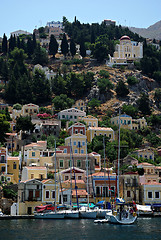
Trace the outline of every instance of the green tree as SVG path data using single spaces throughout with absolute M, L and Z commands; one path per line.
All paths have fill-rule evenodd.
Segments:
M 2 52 L 5 54 L 7 54 L 8 51 L 7 38 L 5 34 L 3 35 L 2 44 Z
M 35 125 L 33 123 L 32 125 L 31 118 L 28 116 L 24 116 L 26 117 L 21 116 L 20 117 L 16 119 L 16 131 L 19 132 L 20 130 L 25 131 L 31 131 L 31 133 L 34 129 Z
M 44 72 L 40 70 L 36 69 L 33 77 L 32 90 L 33 97 L 33 101 L 38 104 L 50 101 L 51 99 L 51 94 L 50 85 L 48 79 L 46 79 Z
M 74 99 L 73 101 L 70 97 L 69 99 L 66 94 L 60 94 L 60 96 L 56 96 L 52 101 L 53 105 L 54 103 L 55 110 L 60 110 L 58 111 L 72 107 L 73 103 L 74 105 Z
M 113 89 L 113 85 L 110 81 L 109 79 L 105 78 L 99 78 L 97 84 L 99 88 L 101 94 L 102 92 L 103 94 L 110 90 L 111 89 Z
M 17 103 L 13 105 L 13 109 L 20 110 L 22 109 L 22 105 L 18 103 Z
M 49 47 L 49 54 L 54 56 L 52 57 L 55 58 L 55 56 L 58 50 L 58 44 L 56 40 L 54 35 L 52 34 L 50 38 Z
M 139 82 L 138 79 L 133 76 L 128 76 L 127 81 L 128 84 L 132 86 L 133 85 L 137 84 Z
M 127 96 L 129 93 L 129 91 L 127 87 L 123 81 L 121 80 L 117 83 L 116 88 L 116 92 L 118 96 L 123 97 Z
M 74 41 L 72 40 L 74 39 L 71 39 L 70 44 L 70 52 L 72 56 L 73 57 L 74 57 L 76 53 L 76 46 Z
M 65 57 L 65 59 L 68 52 L 68 44 L 65 32 L 63 35 L 63 37 L 61 45 L 61 51 L 62 53 Z
M 150 115 L 151 111 L 149 101 L 149 96 L 146 94 L 144 93 L 143 92 L 137 102 L 138 108 L 142 113 L 142 114 L 146 115 Z
M 90 102 L 88 104 L 89 107 L 93 109 L 98 108 L 99 107 L 101 103 L 98 99 L 92 98 Z
M 46 65 L 48 62 L 48 56 L 46 50 L 46 49 L 40 47 L 40 44 L 38 44 L 37 43 L 36 48 L 32 57 L 32 60 L 33 64 L 37 64 Z
M 83 40 L 81 40 L 80 45 L 80 54 L 82 57 L 83 59 L 86 55 L 86 53 L 85 44 Z
M 138 112 L 138 111 L 137 107 L 134 106 L 129 104 L 129 105 L 124 104 L 122 108 L 122 112 L 124 112 L 128 115 L 129 115 L 134 118 L 137 116 Z
M 106 45 L 104 45 L 100 42 L 96 42 L 95 44 L 92 44 L 92 53 L 93 57 L 97 59 L 98 62 L 103 62 L 107 57 L 108 59 L 108 50 Z
M 6 118 L 6 115 L 4 114 L 0 114 L 0 143 L 4 143 L 7 131 L 8 133 L 10 129 L 10 125 Z

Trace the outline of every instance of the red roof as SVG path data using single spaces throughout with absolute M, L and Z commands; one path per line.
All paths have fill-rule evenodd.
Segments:
M 130 40 L 130 37 L 125 35 L 121 37 L 120 40 Z
M 84 189 L 78 189 L 77 191 L 77 195 L 86 195 L 87 197 L 88 194 L 86 190 Z M 75 195 L 76 195 L 76 190 L 72 190 L 72 196 Z

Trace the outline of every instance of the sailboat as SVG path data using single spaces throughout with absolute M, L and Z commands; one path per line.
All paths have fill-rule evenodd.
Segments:
M 57 200 L 56 184 L 57 180 L 56 182 L 56 139 L 55 141 L 55 206 L 54 211 L 45 212 L 43 213 L 35 213 L 34 217 L 36 218 L 43 219 L 64 219 L 64 213 L 60 211 L 57 211 L 56 207 L 57 209 L 56 198 Z
M 95 219 L 97 214 L 97 210 L 95 209 L 90 209 L 89 206 L 89 181 L 88 177 L 89 179 L 88 172 L 88 164 L 87 149 L 87 139 L 86 141 L 86 167 L 87 183 L 87 206 L 83 206 L 79 209 L 80 217 L 80 218 L 89 219 Z
M 79 207 L 77 193 L 76 179 L 74 166 L 74 162 L 72 156 L 72 150 L 71 141 L 70 143 L 70 179 L 71 183 L 70 190 L 71 188 L 70 201 L 70 208 L 66 210 L 64 210 L 64 215 L 65 213 L 64 217 L 67 218 L 75 218 L 73 219 L 79 218 Z M 74 175 L 75 182 L 75 186 L 77 201 L 77 205 L 78 209 L 74 210 L 72 208 L 72 169 L 73 169 Z M 72 161 L 73 163 L 73 168 L 72 167 Z
M 118 155 L 117 172 L 117 192 L 116 205 L 119 206 L 119 207 L 116 212 L 116 209 L 111 212 L 113 213 L 107 213 L 106 218 L 107 220 L 108 218 L 109 223 L 117 224 L 128 225 L 132 224 L 136 221 L 137 217 L 137 214 L 134 212 L 132 211 L 131 213 L 130 209 L 126 211 L 127 210 L 124 210 L 125 201 L 121 198 L 119 196 L 119 177 L 120 159 L 120 109 L 119 112 L 119 131 L 118 148 Z
M 100 218 L 105 218 L 107 213 L 109 213 L 107 214 L 111 213 L 112 210 L 111 209 L 107 209 L 106 207 L 106 178 L 105 180 L 106 175 L 106 171 L 105 166 L 106 168 L 105 163 L 105 138 L 103 137 L 104 154 L 104 177 L 105 185 L 104 190 L 105 188 L 104 195 L 105 199 L 103 202 L 102 200 L 102 205 L 104 205 L 104 208 L 98 208 L 97 213 L 97 217 Z M 109 180 L 110 179 L 109 177 L 109 173 L 108 176 Z

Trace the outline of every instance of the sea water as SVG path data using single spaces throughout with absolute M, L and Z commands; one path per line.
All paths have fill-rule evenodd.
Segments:
M 28 219 L 14 220 L 1 220 L 0 225 L 0 240 L 53 240 L 79 240 L 83 239 L 102 240 L 106 239 L 113 240 L 141 240 L 145 239 L 157 240 L 161 239 L 161 218 L 139 218 L 135 224 L 123 226 L 124 225 L 115 225 L 107 223 L 101 224 L 95 224 L 92 219 L 88 220 L 79 219 L 71 220 L 60 219 L 60 220 L 38 219 L 26 220 Z

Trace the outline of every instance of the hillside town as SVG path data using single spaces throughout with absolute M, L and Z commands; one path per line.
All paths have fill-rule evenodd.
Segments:
M 97 41 L 100 36 L 95 33 L 95 41 L 76 41 L 77 38 L 83 39 L 81 32 L 74 37 L 72 33 L 72 25 L 75 30 L 80 24 L 77 19 L 71 24 L 65 18 L 63 22 L 48 22 L 46 26 L 35 30 L 31 33 L 21 30 L 12 32 L 9 41 L 4 36 L 1 40 L 0 73 L 0 207 L 3 213 L 13 216 L 20 215 L 33 215 L 37 206 L 53 205 L 58 206 L 75 206 L 90 203 L 96 205 L 101 201 L 112 204 L 119 195 L 126 203 L 133 204 L 151 205 L 154 212 L 161 212 L 161 137 L 160 133 L 161 117 L 161 108 L 160 104 L 161 94 L 161 71 L 160 67 L 161 53 L 159 41 L 153 45 L 144 39 L 124 28 L 119 32 L 117 40 L 114 31 L 119 31 L 114 20 L 104 20 L 101 26 L 115 36 L 109 40 L 105 34 Z M 147 55 L 150 51 L 154 53 L 156 58 L 152 59 Z M 145 46 L 150 50 L 145 53 Z

